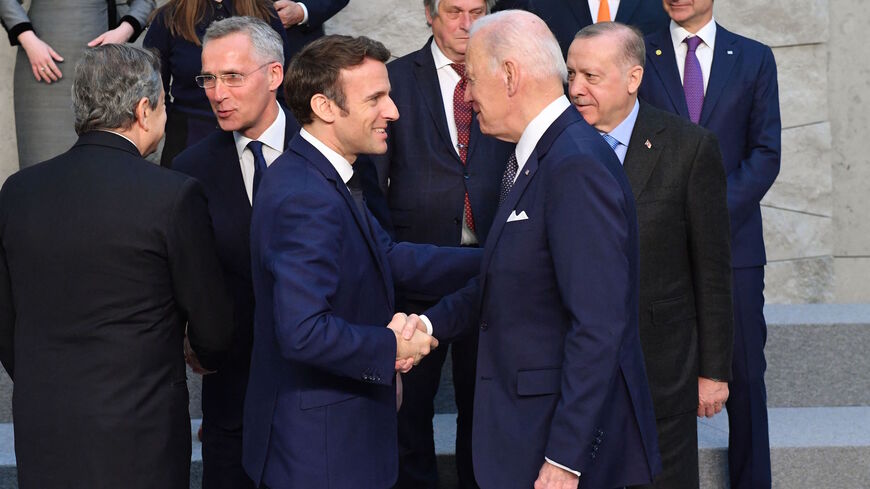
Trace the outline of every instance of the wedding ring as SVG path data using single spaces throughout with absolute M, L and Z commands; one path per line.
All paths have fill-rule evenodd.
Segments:
M 46 68 L 45 67 L 41 67 L 38 69 L 42 72 L 46 71 Z

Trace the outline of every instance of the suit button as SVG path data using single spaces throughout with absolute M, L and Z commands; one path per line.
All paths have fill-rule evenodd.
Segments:
M 482 331 L 486 331 L 488 328 L 488 324 L 484 321 L 483 320 L 480 324 L 480 328 Z
M 466 172 L 463 174 L 464 178 L 464 179 L 468 180 L 470 179 L 470 175 Z
M 462 222 L 461 221 L 457 216 L 456 219 L 455 217 L 453 221 L 454 223 L 454 224 L 458 225 Z

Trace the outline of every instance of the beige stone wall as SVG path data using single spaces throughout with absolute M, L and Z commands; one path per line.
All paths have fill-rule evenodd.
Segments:
M 870 200 L 867 196 L 870 173 L 864 143 L 870 140 L 870 104 L 866 90 L 870 87 L 870 66 L 859 40 L 870 18 L 870 6 L 861 0 L 732 0 L 716 3 L 715 18 L 725 27 L 772 46 L 777 60 L 783 128 L 783 156 L 781 174 L 762 203 L 768 255 L 766 296 L 769 302 L 870 302 L 870 288 L 863 288 L 863 279 L 870 271 L 870 221 L 863 216 Z M 327 25 L 328 32 L 364 35 L 383 41 L 397 57 L 420 48 L 429 34 L 420 0 L 355 0 Z M 0 179 L 17 167 L 12 116 L 11 88 L 12 50 L 4 46 L 0 51 L 0 103 L 4 108 L 0 117 Z

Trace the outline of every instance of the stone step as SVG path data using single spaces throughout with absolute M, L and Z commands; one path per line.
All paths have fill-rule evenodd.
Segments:
M 833 408 L 769 408 L 771 455 L 775 489 L 857 489 L 870 487 L 870 407 L 837 407 Z M 699 452 L 701 472 L 701 488 L 706 489 L 727 489 L 727 451 L 728 433 L 727 416 L 723 413 L 713 418 L 699 421 Z M 456 487 L 454 451 L 455 427 L 455 414 L 440 414 L 435 416 L 435 443 L 443 489 Z M 17 489 L 13 447 L 12 424 L 0 424 L 0 489 Z M 201 420 L 195 419 L 190 423 L 193 437 L 191 487 L 199 489 L 201 482 L 201 447 L 195 436 Z

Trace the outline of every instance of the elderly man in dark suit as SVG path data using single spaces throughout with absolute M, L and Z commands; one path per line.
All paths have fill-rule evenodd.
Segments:
M 397 240 L 448 246 L 483 247 L 498 203 L 498 190 L 504 165 L 514 145 L 482 134 L 477 120 L 464 96 L 467 83 L 464 68 L 468 31 L 473 21 L 489 12 L 493 0 L 424 0 L 423 5 L 433 35 L 422 48 L 388 64 L 392 93 L 401 117 L 388 125 L 389 144 L 386 154 L 373 156 L 387 197 Z M 433 405 L 448 348 L 440 348 L 404 377 L 404 400 L 399 415 L 400 472 L 397 488 L 432 489 L 439 487 L 432 423 L 434 412 Z M 474 334 L 451 343 L 453 382 L 457 409 L 456 460 L 460 488 L 475 488 L 471 454 L 471 426 L 477 339 Z M 440 297 L 422 296 L 399 290 L 397 300 L 398 310 L 418 314 L 434 304 Z
M 727 381 L 730 377 L 732 334 L 728 217 L 725 176 L 715 135 L 681 118 L 638 101 L 637 92 L 643 76 L 644 44 L 640 31 L 618 23 L 601 23 L 586 27 L 577 34 L 568 54 L 569 96 L 586 121 L 601 133 L 622 162 L 636 200 L 640 251 L 640 337 L 656 414 L 659 447 L 664 468 L 651 487 L 666 489 L 690 489 L 699 487 L 696 416 L 711 416 L 720 411 L 728 395 Z
M 472 28 L 466 61 L 470 85 L 465 98 L 472 101 L 483 133 L 517 143 L 504 172 L 498 210 L 485 247 L 480 276 L 460 291 L 443 299 L 419 319 L 440 341 L 473 331 L 479 334 L 472 445 L 476 480 L 483 489 L 560 489 L 581 488 L 606 489 L 648 483 L 660 469 L 654 416 L 637 327 L 638 289 L 638 252 L 636 216 L 632 191 L 616 157 L 598 133 L 586 123 L 562 92 L 568 74 L 558 44 L 542 20 L 526 11 L 504 11 L 478 20 Z M 411 327 L 422 327 L 412 314 L 403 334 Z
M 770 47 L 726 30 L 713 20 L 713 0 L 695 0 L 689 3 L 666 0 L 662 4 L 672 20 L 670 27 L 646 36 L 647 68 L 639 94 L 642 99 L 657 107 L 689 119 L 714 133 L 719 140 L 727 181 L 727 199 L 730 218 L 734 332 L 732 378 L 727 409 L 729 421 L 729 469 L 732 489 L 757 489 L 772 487 L 766 401 L 764 348 L 767 332 L 763 311 L 764 266 L 766 262 L 760 202 L 779 174 L 781 153 L 781 129 L 776 64 Z
M 77 66 L 73 86 L 73 104 L 79 140 L 67 153 L 10 176 L 0 193 L 0 359 L 14 381 L 13 408 L 19 487 L 29 489 L 122 487 L 188 489 L 191 447 L 186 378 L 182 344 L 186 326 L 190 344 L 204 367 L 215 369 L 232 336 L 232 313 L 215 249 L 205 196 L 195 179 L 157 167 L 142 157 L 154 151 L 163 133 L 166 119 L 158 59 L 150 53 L 128 45 L 106 45 L 87 51 Z

